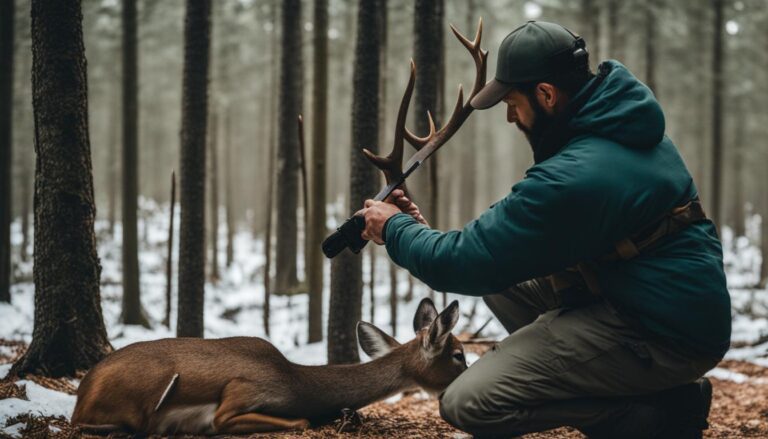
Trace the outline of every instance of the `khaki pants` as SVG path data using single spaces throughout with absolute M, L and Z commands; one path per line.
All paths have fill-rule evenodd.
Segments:
M 460 429 L 476 435 L 505 437 L 570 425 L 583 431 L 610 431 L 609 436 L 632 437 L 655 437 L 664 414 L 638 397 L 694 381 L 717 364 L 719 359 L 699 357 L 643 336 L 624 321 L 608 303 L 596 297 L 563 297 L 553 292 L 547 281 L 538 279 L 522 283 L 503 293 L 484 297 L 485 301 L 510 334 L 483 356 L 449 386 L 440 398 L 440 414 L 446 421 Z

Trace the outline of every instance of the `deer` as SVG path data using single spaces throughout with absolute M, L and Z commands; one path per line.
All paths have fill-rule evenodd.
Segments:
M 305 428 L 333 420 L 345 409 L 355 410 L 408 389 L 420 388 L 432 394 L 440 393 L 467 368 L 462 343 L 451 333 L 459 317 L 458 301 L 454 301 L 439 314 L 431 300 L 425 297 L 419 304 L 413 320 L 415 338 L 403 345 L 372 324 L 360 321 L 356 327 L 359 346 L 373 361 L 359 364 L 309 366 L 293 363 L 268 341 L 257 337 L 235 337 L 218 339 L 174 338 L 135 343 L 113 352 L 89 371 L 78 388 L 76 405 L 71 421 L 85 431 L 100 434 L 123 432 L 138 434 L 241 434 Z

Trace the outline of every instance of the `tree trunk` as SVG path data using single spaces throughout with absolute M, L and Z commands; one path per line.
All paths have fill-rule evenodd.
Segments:
M 122 76 L 123 98 L 123 194 L 122 223 L 123 293 L 121 322 L 125 324 L 136 324 L 149 327 L 148 321 L 144 315 L 140 300 L 140 277 L 138 259 L 137 215 L 138 209 L 138 134 L 137 37 L 136 0 L 124 0 L 122 11 L 123 39 L 123 72 Z
M 397 325 L 398 315 L 397 311 L 398 305 L 398 297 L 397 274 L 397 267 L 391 260 L 389 264 L 390 268 L 389 276 L 390 274 L 390 312 L 391 328 L 392 336 L 395 337 L 397 336 Z
M 202 337 L 204 332 L 203 318 L 205 271 L 205 241 L 200 238 L 205 236 L 205 155 L 207 119 L 208 75 L 210 40 L 210 12 L 211 2 L 207 0 L 187 0 L 184 29 L 184 71 L 182 91 L 181 168 L 181 187 L 180 196 L 181 206 L 178 295 L 179 300 L 178 311 L 177 336 Z
M 581 10 L 582 34 L 587 44 L 590 54 L 590 65 L 593 70 L 599 62 L 601 56 L 600 39 L 600 8 L 596 0 L 582 0 Z
M 308 239 L 308 247 L 306 251 L 308 255 L 307 275 L 309 291 L 308 343 L 320 342 L 323 337 L 322 318 L 323 314 L 324 260 L 321 249 L 321 244 L 327 232 L 325 222 L 326 192 L 327 128 L 328 62 L 328 0 L 315 0 L 314 5 L 313 68 L 312 135 L 312 145 L 310 165 L 311 185 Z
M 13 95 L 14 41 L 15 0 L 0 1 L 0 302 L 10 303 L 11 299 L 10 291 L 11 277 L 11 226 L 12 175 L 12 117 Z
M 174 220 L 176 193 L 176 182 L 175 171 L 172 171 L 171 180 L 171 193 L 169 210 L 170 210 L 168 242 L 167 249 L 166 280 L 166 308 L 163 323 L 166 327 L 170 329 L 171 300 L 172 296 L 172 283 L 173 261 L 173 249 L 174 227 Z
M 761 213 L 761 227 L 760 231 L 761 237 L 761 253 L 762 255 L 760 269 L 760 288 L 765 288 L 768 281 L 768 190 L 764 190 L 768 185 L 768 172 L 764 174 L 760 181 L 763 185 Z M 763 67 L 765 86 L 768 90 L 768 58 L 766 56 Z M 764 32 L 764 53 L 768 54 L 768 26 L 763 26 Z
M 231 140 L 232 133 L 230 107 L 226 107 L 224 111 L 224 140 L 223 144 L 224 148 L 225 173 L 224 171 L 225 185 L 225 209 L 227 230 L 226 253 L 226 268 L 232 265 L 234 257 L 234 230 L 235 226 L 233 193 L 232 188 L 233 173 L 232 158 L 232 153 L 233 143 Z
M 426 135 L 429 131 L 427 111 L 439 119 L 438 98 L 438 93 L 440 81 L 440 68 L 442 36 L 443 32 L 440 1 L 430 0 L 416 0 L 414 12 L 414 60 L 417 71 L 417 80 L 415 86 L 414 107 L 415 133 L 420 136 Z M 414 198 L 421 199 L 419 203 L 432 227 L 438 227 L 436 198 L 437 192 L 437 163 L 434 156 L 426 164 L 426 168 L 416 175 L 416 191 L 412 190 Z M 440 127 L 440 121 L 436 119 L 436 125 Z
M 658 92 L 656 84 L 656 72 L 657 58 L 656 54 L 657 38 L 656 20 L 659 15 L 657 10 L 659 6 L 656 0 L 647 0 L 644 6 L 645 10 L 645 39 L 644 43 L 645 59 L 645 76 L 646 84 L 658 97 Z
M 56 377 L 67 375 L 90 368 L 111 350 L 101 312 L 99 283 L 101 268 L 97 254 L 94 230 L 95 211 L 88 125 L 86 62 L 82 34 L 82 15 L 79 2 L 33 0 L 31 5 L 33 62 L 32 83 L 36 149 L 34 256 L 35 308 L 33 339 L 28 350 L 13 366 L 9 376 L 33 373 Z
M 210 185 L 209 192 L 210 196 L 209 209 L 209 213 L 211 224 L 209 232 L 210 246 L 210 266 L 209 279 L 216 284 L 220 277 L 218 257 L 219 206 L 218 174 L 218 115 L 215 109 L 210 113 L 210 134 L 208 138 L 208 151 L 210 158 Z
M 709 210 L 713 222 L 719 231 L 721 227 L 722 173 L 723 144 L 722 125 L 722 101 L 724 81 L 722 68 L 724 60 L 723 45 L 723 38 L 724 4 L 723 0 L 712 0 L 712 6 L 714 10 L 713 19 L 713 52 L 711 69 L 712 73 L 712 161 L 711 206 Z
M 608 45 L 607 56 L 623 63 L 627 62 L 625 58 L 625 35 L 621 27 L 620 28 L 622 20 L 620 20 L 622 9 L 622 0 L 609 0 L 608 5 Z
M 737 102 L 735 118 L 734 122 L 736 125 L 733 140 L 733 189 L 732 216 L 734 238 L 745 235 L 745 208 L 744 179 L 744 155 L 745 153 L 744 142 L 746 127 L 746 119 L 748 116 L 745 103 L 746 97 L 740 95 Z
M 22 160 L 21 180 L 22 184 L 21 190 L 22 202 L 21 210 L 22 232 L 22 242 L 21 246 L 20 257 L 23 262 L 27 262 L 29 259 L 29 250 L 30 212 L 30 201 L 33 196 L 30 192 L 34 185 L 31 169 L 31 165 L 30 160 L 26 160 L 27 157 L 23 157 Z
M 370 294 L 369 312 L 370 318 L 369 322 L 374 323 L 375 321 L 375 276 L 376 254 L 376 246 L 372 245 L 371 244 L 369 252 L 369 268 L 370 272 L 369 277 L 369 296 Z
M 359 4 L 353 80 L 352 131 L 349 209 L 355 211 L 363 205 L 364 200 L 377 190 L 378 172 L 365 158 L 361 151 L 365 147 L 375 150 L 378 134 L 379 88 L 380 61 L 379 52 L 379 32 L 366 32 L 361 30 L 370 29 L 378 29 L 382 1 L 373 0 Z M 362 293 L 362 256 L 346 250 L 332 260 L 328 340 L 328 360 L 330 364 L 352 363 L 359 362 L 359 358 L 356 337 L 356 324 L 361 319 Z
M 459 201 L 460 217 L 460 225 L 467 223 L 475 217 L 476 211 L 476 187 L 477 175 L 476 162 L 477 148 L 469 147 L 476 143 L 476 130 L 474 121 L 471 120 L 466 122 L 463 128 L 466 141 L 466 147 L 461 148 L 460 154 L 461 158 L 460 172 L 459 176 L 461 181 L 460 189 L 461 197 Z M 475 26 L 477 21 L 476 12 L 476 5 L 474 0 L 469 0 L 467 4 L 466 29 L 471 29 Z M 474 64 L 466 60 L 464 72 L 474 72 Z
M 282 28 L 281 79 L 280 84 L 278 145 L 277 178 L 277 243 L 275 288 L 279 292 L 288 293 L 297 286 L 297 222 L 298 190 L 298 136 L 295 123 L 297 115 L 301 113 L 302 99 L 302 41 L 301 2 L 297 0 L 284 0 L 282 4 Z
M 118 138 L 119 119 L 118 92 L 114 91 L 114 101 L 110 109 L 111 113 L 110 118 L 110 143 L 108 147 L 107 179 L 108 183 L 108 211 L 109 233 L 112 238 L 114 238 L 114 229 L 116 220 L 117 204 L 117 181 L 120 174 L 117 157 L 117 151 L 119 142 Z
M 270 90 L 269 111 L 268 156 L 267 161 L 268 167 L 267 178 L 266 205 L 264 210 L 265 214 L 265 232 L 264 249 L 265 255 L 264 278 L 264 290 L 263 325 L 266 336 L 270 336 L 271 263 L 272 259 L 272 228 L 273 206 L 274 182 L 276 177 L 275 172 L 276 148 L 276 129 L 277 123 L 276 116 L 277 110 L 276 100 L 277 94 L 276 90 L 277 76 L 277 34 L 278 30 L 277 11 L 277 0 L 270 3 L 270 13 L 273 29 L 271 36 Z
M 309 222 L 308 214 L 309 210 L 309 199 L 308 182 L 304 133 L 303 115 L 298 115 L 298 134 L 299 142 L 298 146 L 300 175 L 301 179 L 301 185 L 303 228 L 303 233 L 304 241 L 302 244 L 303 247 L 305 278 L 308 267 L 308 252 L 307 245 Z

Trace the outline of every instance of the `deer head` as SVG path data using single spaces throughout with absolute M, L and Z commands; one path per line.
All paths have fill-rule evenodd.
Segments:
M 374 325 L 364 322 L 359 322 L 357 328 L 358 340 L 363 351 L 373 359 L 380 358 L 396 351 L 401 351 L 403 362 L 402 368 L 411 380 L 430 393 L 438 393 L 444 389 L 467 368 L 463 345 L 451 332 L 459 318 L 458 301 L 454 301 L 439 314 L 430 298 L 425 298 L 420 302 L 413 320 L 413 325 L 416 336 L 412 341 L 402 345 Z

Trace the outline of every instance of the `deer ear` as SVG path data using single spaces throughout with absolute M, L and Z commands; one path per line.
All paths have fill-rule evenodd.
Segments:
M 394 338 L 388 335 L 374 325 L 360 321 L 357 325 L 357 333 L 359 345 L 368 356 L 374 359 L 384 356 L 394 348 L 401 345 Z
M 438 314 L 433 302 L 428 298 L 424 298 L 419 304 L 413 321 L 414 331 L 418 334 L 420 330 L 430 325 L 434 321 Z
M 429 328 L 428 345 L 434 348 L 437 347 L 442 347 L 451 331 L 457 323 L 459 315 L 458 305 L 458 301 L 454 300 L 449 306 L 438 315 Z

